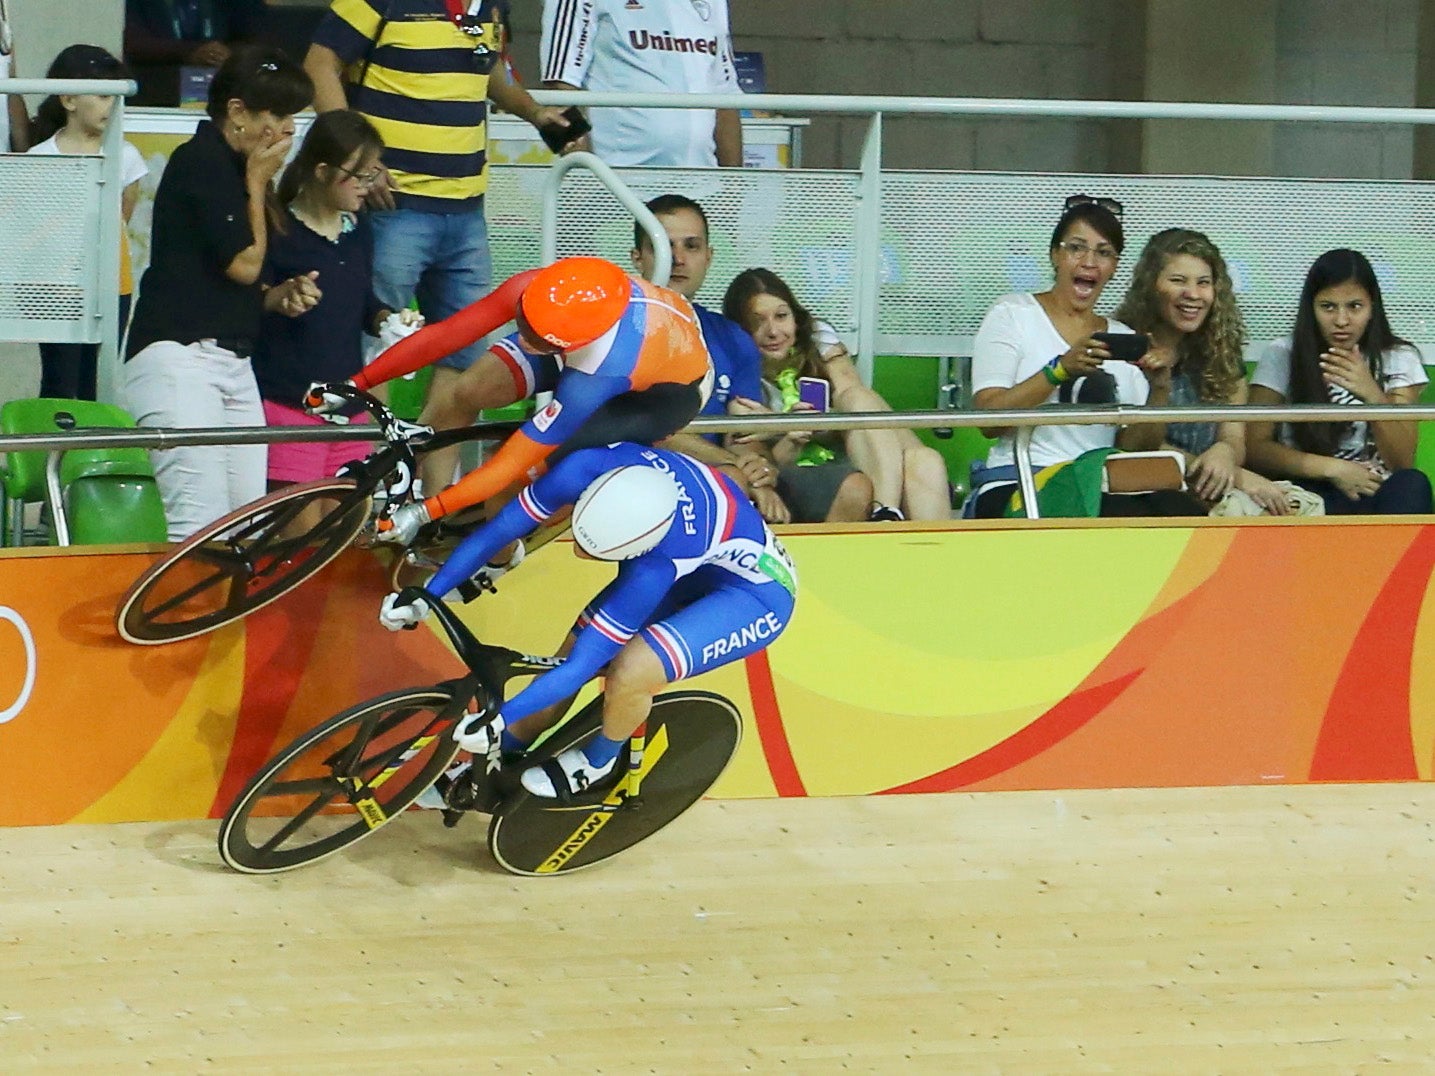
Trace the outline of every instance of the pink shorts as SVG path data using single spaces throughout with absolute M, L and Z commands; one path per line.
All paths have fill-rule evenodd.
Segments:
M 268 447 L 268 478 L 270 482 L 294 483 L 331 477 L 346 463 L 366 457 L 378 446 L 376 442 L 356 441 L 335 442 L 271 443 Z M 295 408 L 264 400 L 263 405 L 266 423 L 271 426 L 310 426 L 323 424 L 324 420 Z M 371 422 L 371 416 L 364 412 L 354 418 L 352 422 Z

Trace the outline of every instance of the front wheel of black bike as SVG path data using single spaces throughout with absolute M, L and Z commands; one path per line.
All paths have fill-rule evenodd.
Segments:
M 218 839 L 220 856 L 232 869 L 251 874 L 274 873 L 313 863 L 366 837 L 406 809 L 450 765 L 459 748 L 450 733 L 464 706 L 449 687 L 438 686 L 387 693 L 343 712 L 296 739 L 268 763 L 240 793 L 222 821 Z
M 119 634 L 132 643 L 151 645 L 187 639 L 226 626 L 271 603 L 318 572 L 347 548 L 369 519 L 369 497 L 360 495 L 354 479 L 336 478 L 292 485 L 252 502 L 202 528 L 146 570 L 122 598 L 115 620 Z M 316 505 L 320 510 L 320 520 L 298 533 L 289 533 L 300 513 Z
M 741 716 L 731 700 L 703 691 L 679 691 L 656 696 L 648 722 L 640 795 L 635 802 L 624 798 L 621 784 L 588 794 L 565 806 L 520 790 L 509 795 L 492 819 L 488 835 L 489 851 L 503 868 L 515 874 L 535 876 L 569 873 L 600 863 L 651 837 L 686 811 L 711 788 L 735 754 L 741 739 Z M 588 740 L 601 724 L 601 696 L 568 722 L 544 745 L 543 756 L 550 756 Z

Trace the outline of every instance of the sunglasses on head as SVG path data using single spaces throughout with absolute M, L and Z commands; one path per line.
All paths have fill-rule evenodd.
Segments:
M 1063 212 L 1067 212 L 1082 206 L 1093 205 L 1106 210 L 1120 220 L 1123 215 L 1123 208 L 1122 203 L 1115 199 L 1107 197 L 1095 197 L 1084 194 L 1076 194 L 1066 198 Z

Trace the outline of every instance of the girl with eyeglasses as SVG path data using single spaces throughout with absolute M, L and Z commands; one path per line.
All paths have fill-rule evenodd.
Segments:
M 1167 402 L 1170 383 L 1169 358 L 1149 354 L 1135 363 L 1114 360 L 1110 349 L 1094 333 L 1131 333 L 1128 325 L 1095 312 L 1103 289 L 1114 274 L 1125 242 L 1118 201 L 1076 194 L 1067 200 L 1049 241 L 1049 256 L 1054 282 L 1045 292 L 1002 296 L 987 313 L 974 341 L 972 371 L 973 407 L 983 410 L 1020 410 L 1051 403 L 1159 405 Z M 1159 447 L 1161 430 L 1152 426 L 1044 425 L 1034 428 L 1029 453 L 1034 470 L 1074 460 L 1091 450 L 1115 446 L 1132 451 Z M 985 436 L 1000 438 L 987 457 L 985 475 L 978 475 L 966 514 L 987 518 L 1003 516 L 1017 487 L 1013 428 L 983 428 Z M 1101 498 L 1101 515 L 1202 515 L 1206 511 L 1195 499 L 1177 490 Z
M 1428 380 L 1419 351 L 1391 330 L 1375 270 L 1363 254 L 1346 248 L 1323 253 L 1309 270 L 1301 293 L 1292 335 L 1265 348 L 1252 377 L 1251 402 L 1256 405 L 1309 404 L 1415 404 Z M 1432 510 L 1432 488 L 1428 477 L 1414 466 L 1419 424 L 1413 420 L 1355 421 L 1248 425 L 1249 464 L 1267 475 L 1293 479 L 1322 496 L 1328 514 L 1429 514 Z
M 267 424 L 276 426 L 315 425 L 324 421 L 301 410 L 301 402 L 311 383 L 348 380 L 363 368 L 364 336 L 380 337 L 392 316 L 389 337 L 402 330 L 397 327 L 423 323 L 416 311 L 396 313 L 379 302 L 373 291 L 373 236 L 367 215 L 360 212 L 371 184 L 377 180 L 383 143 L 372 123 L 357 111 L 335 110 L 317 116 L 278 185 L 278 201 L 285 207 L 270 242 L 263 274 L 266 285 L 300 277 L 310 280 L 319 297 L 313 307 L 291 318 L 272 311 L 264 319 L 253 362 Z M 275 444 L 269 447 L 267 476 L 270 488 L 332 476 L 343 464 L 365 456 L 371 447 L 364 441 Z

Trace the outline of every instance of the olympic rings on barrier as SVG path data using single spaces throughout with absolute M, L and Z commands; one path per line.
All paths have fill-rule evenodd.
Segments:
M 13 624 L 20 636 L 26 653 L 26 673 L 19 693 L 14 703 L 9 707 L 0 711 L 0 724 L 6 723 L 18 715 L 29 701 L 35 682 L 38 662 L 34 638 L 28 625 L 18 612 L 8 607 L 0 606 L 0 620 Z

